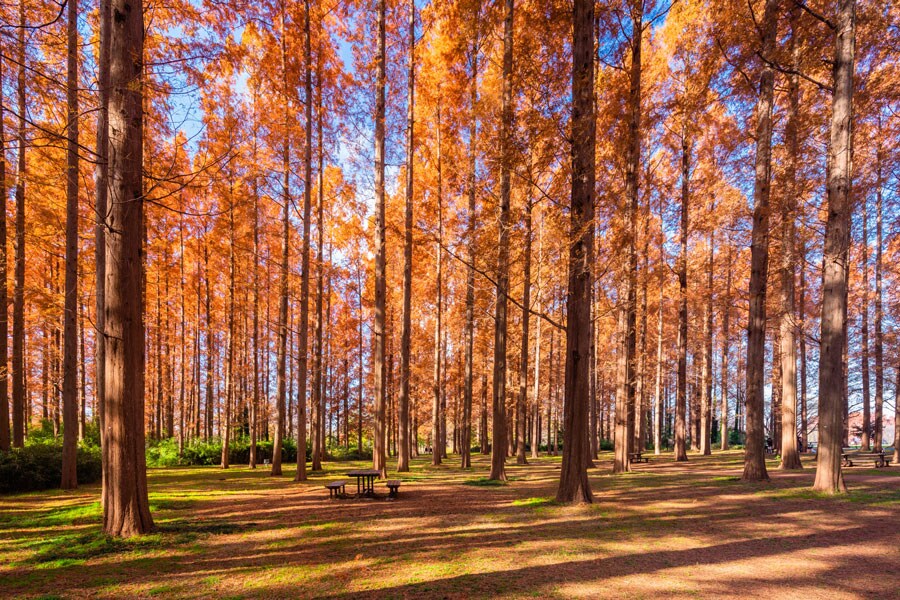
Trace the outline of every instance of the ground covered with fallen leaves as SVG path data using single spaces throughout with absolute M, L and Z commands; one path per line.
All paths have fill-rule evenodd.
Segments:
M 900 598 L 900 468 L 844 470 L 851 493 L 839 498 L 812 493 L 813 458 L 805 458 L 802 472 L 779 472 L 776 461 L 769 461 L 771 482 L 750 484 L 739 481 L 742 453 L 731 451 L 676 464 L 664 453 L 626 475 L 613 476 L 608 452 L 590 472 L 596 503 L 582 507 L 555 504 L 559 457 L 530 458 L 528 466 L 509 465 L 506 486 L 486 481 L 488 458 L 476 455 L 471 470 L 459 470 L 456 456 L 433 468 L 428 457 L 414 460 L 412 471 L 395 477 L 403 481 L 398 499 L 329 499 L 324 482 L 346 478 L 344 472 L 365 463 L 329 463 L 303 483 L 293 483 L 291 464 L 283 477 L 270 477 L 267 470 L 201 468 L 151 469 L 149 475 L 151 508 L 158 529 L 153 534 L 129 540 L 112 540 L 101 533 L 98 487 L 0 497 L 0 598 L 302 598 L 306 597 L 469 598 L 627 598 L 733 597 L 788 598 Z

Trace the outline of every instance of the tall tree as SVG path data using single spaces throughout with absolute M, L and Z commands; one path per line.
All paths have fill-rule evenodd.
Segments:
M 11 447 L 8 377 L 8 302 L 7 271 L 7 230 L 5 218 L 7 207 L 6 160 L 6 143 L 5 138 L 3 96 L 2 85 L 0 85 L 0 199 L 3 209 L 4 218 L 0 218 L 0 451 L 8 451 Z M 0 58 L 0 84 L 3 79 L 3 62 Z M 3 40 L 0 38 L 0 57 L 3 51 Z
M 107 479 L 102 503 L 104 531 L 110 536 L 127 537 L 148 532 L 154 527 L 149 507 L 146 473 L 144 418 L 144 383 L 143 260 L 142 253 L 144 196 L 142 182 L 143 137 L 143 6 L 128 0 L 111 0 L 110 48 L 108 178 L 109 212 L 104 224 L 106 228 L 106 291 L 105 306 L 107 382 L 103 420 L 106 430 L 103 458 L 107 466 Z
M 20 0 L 17 56 L 18 66 L 17 86 L 18 134 L 18 147 L 15 204 L 15 253 L 14 276 L 12 372 L 13 376 L 12 391 L 13 396 L 12 409 L 12 429 L 13 447 L 24 447 L 26 403 L 25 374 L 25 326 L 24 303 L 25 268 L 25 226 L 26 146 L 26 71 L 25 32 L 26 28 L 25 9 L 25 0 Z
M 78 116 L 78 0 L 68 0 L 67 29 L 67 114 L 66 143 L 67 159 L 66 182 L 66 233 L 63 370 L 63 413 L 64 431 L 61 484 L 62 489 L 73 489 L 77 487 L 77 477 L 78 405 L 77 401 L 78 347 L 77 319 L 78 313 L 78 195 L 79 191 Z
M 749 481 L 768 480 L 765 461 L 764 394 L 764 377 L 766 314 L 766 293 L 769 252 L 769 203 L 771 176 L 772 116 L 775 71 L 771 64 L 767 62 L 762 65 L 756 108 L 756 145 L 753 219 L 751 249 L 751 268 L 749 290 L 749 312 L 746 369 L 746 438 L 743 479 Z M 766 58 L 773 57 L 776 41 L 779 0 L 766 0 L 761 26 L 761 51 Z
M 680 225 L 680 252 L 677 263 L 679 287 L 679 299 L 677 345 L 677 384 L 675 408 L 674 457 L 676 461 L 688 461 L 686 436 L 687 428 L 686 416 L 687 400 L 687 339 L 688 335 L 687 286 L 687 261 L 690 189 L 690 161 L 691 145 L 686 114 L 684 114 L 681 135 L 681 188 Z
M 401 342 L 400 389 L 398 407 L 399 426 L 398 439 L 398 472 L 408 472 L 410 456 L 409 390 L 411 339 L 411 320 L 413 224 L 414 148 L 415 66 L 415 27 L 416 13 L 415 0 L 409 0 L 409 24 L 407 82 L 407 149 L 404 232 L 403 303 L 402 309 Z
M 851 148 L 853 80 L 855 55 L 856 0 L 838 0 L 835 26 L 835 50 L 832 71 L 833 83 L 832 106 L 826 188 L 828 208 L 823 253 L 821 336 L 819 379 L 819 443 L 817 453 L 817 467 L 814 489 L 826 493 L 847 492 L 841 469 L 841 458 L 843 435 L 843 356 L 846 343 L 847 265 L 850 237 L 850 222 Z
M 882 136 L 879 130 L 879 141 L 876 147 L 875 157 L 876 183 L 876 235 L 875 258 L 875 333 L 874 347 L 875 361 L 875 400 L 874 423 L 874 447 L 877 452 L 883 449 L 884 373 L 883 342 L 883 271 L 882 256 L 883 234 L 883 152 L 880 141 Z M 899 427 L 895 420 L 895 428 Z
M 593 40 L 594 0 L 574 0 L 573 16 L 572 71 L 572 177 L 570 212 L 570 226 L 566 340 L 564 424 L 567 439 L 564 445 L 559 485 L 556 498 L 560 502 L 594 502 L 587 475 L 587 442 L 589 387 L 589 366 L 586 361 L 590 355 L 590 339 L 591 265 L 587 262 L 589 248 L 593 246 L 593 202 L 595 190 L 595 144 Z
M 503 481 L 507 479 L 505 468 L 507 428 L 506 410 L 507 348 L 507 316 L 509 279 L 510 176 L 511 172 L 513 121 L 513 92 L 512 85 L 514 0 L 505 0 L 503 47 L 501 124 L 500 129 L 500 192 L 498 221 L 499 231 L 496 283 L 493 385 L 493 426 L 491 466 L 489 479 Z
M 385 98 L 386 76 L 385 22 L 386 0 L 377 0 L 377 42 L 375 94 L 375 239 L 375 309 L 373 333 L 374 341 L 375 422 L 374 428 L 373 468 L 386 476 L 386 437 L 385 414 L 386 409 L 385 364 L 386 257 L 385 236 L 385 192 L 384 183 L 385 161 Z

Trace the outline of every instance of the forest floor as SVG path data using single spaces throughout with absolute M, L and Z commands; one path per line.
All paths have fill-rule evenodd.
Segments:
M 769 460 L 771 482 L 756 484 L 739 482 L 742 453 L 733 451 L 675 464 L 667 454 L 635 467 L 632 474 L 612 476 L 609 452 L 590 472 L 595 504 L 575 507 L 554 504 L 560 458 L 541 457 L 524 466 L 508 465 L 509 484 L 487 483 L 488 458 L 476 454 L 472 470 L 460 471 L 456 456 L 440 467 L 430 467 L 430 457 L 415 459 L 396 500 L 330 500 L 322 484 L 366 463 L 329 463 L 303 484 L 292 483 L 293 468 L 286 464 L 285 477 L 271 478 L 266 469 L 169 468 L 149 471 L 150 499 L 157 532 L 140 538 L 116 542 L 101 534 L 98 486 L 85 486 L 74 492 L 55 491 L 0 497 L 0 597 L 198 598 L 407 597 L 463 598 L 564 597 L 655 598 L 708 597 L 815 598 L 900 598 L 900 468 L 844 470 L 851 494 L 837 498 L 817 495 L 810 490 L 815 467 L 811 457 L 805 458 L 803 472 L 782 472 Z

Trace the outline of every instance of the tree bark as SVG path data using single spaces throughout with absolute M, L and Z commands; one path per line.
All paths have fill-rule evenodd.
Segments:
M 323 335 L 324 325 L 323 316 L 325 291 L 324 286 L 324 271 L 326 263 L 324 252 L 324 231 L 325 227 L 324 204 L 324 163 L 322 99 L 322 54 L 321 43 L 318 44 L 317 59 L 316 126 L 317 136 L 317 208 L 316 231 L 317 235 L 316 266 L 316 296 L 315 311 L 316 315 L 315 338 L 315 355 L 313 393 L 313 405 L 315 410 L 314 439 L 312 458 L 312 471 L 321 471 L 325 453 L 325 407 L 324 373 L 325 365 L 323 361 L 324 346 Z
M 518 404 L 517 410 L 519 414 L 517 422 L 516 436 L 517 444 L 516 452 L 517 464 L 527 464 L 526 453 L 526 421 L 525 416 L 527 399 L 529 343 L 531 299 L 531 261 L 532 239 L 532 213 L 533 203 L 529 195 L 526 201 L 525 213 L 524 217 L 525 223 L 523 291 L 522 326 Z
M 148 532 L 154 528 L 149 508 L 146 474 L 144 420 L 144 336 L 142 283 L 143 279 L 143 198 L 142 179 L 143 129 L 142 90 L 143 62 L 143 6 L 123 0 L 113 0 L 111 5 L 109 107 L 109 213 L 104 225 L 106 229 L 106 280 L 105 317 L 107 340 L 106 365 L 107 383 L 104 411 L 105 443 L 102 455 L 107 466 L 107 483 L 102 504 L 104 532 L 115 537 L 129 537 Z
M 386 0 L 379 0 L 377 4 L 377 19 L 378 47 L 376 59 L 375 147 L 375 310 L 373 330 L 374 342 L 374 381 L 375 413 L 373 459 L 373 468 L 381 472 L 382 477 L 386 475 L 385 438 L 385 343 L 384 337 L 386 296 L 385 265 L 386 260 L 385 247 L 385 193 L 384 189 L 385 103 L 385 87 L 386 83 L 385 66 L 386 57 L 385 44 L 385 22 Z
M 543 319 L 537 318 L 534 363 L 533 402 L 534 424 L 531 448 L 531 458 L 538 458 L 541 439 L 541 403 L 540 399 L 541 349 L 541 329 Z M 541 299 L 541 282 L 543 255 L 543 214 L 541 211 L 538 229 L 538 255 L 536 289 L 536 310 L 539 314 L 542 310 Z
M 730 328 L 731 298 L 732 280 L 733 274 L 731 246 L 728 242 L 726 286 L 723 297 L 723 305 L 722 309 L 723 315 L 722 338 L 721 378 L 720 441 L 720 450 L 727 450 L 729 445 L 728 432 L 728 414 L 729 362 Z
M 0 196 L 4 212 L 4 218 L 0 218 L 0 451 L 8 451 L 11 446 L 10 413 L 9 399 L 8 340 L 8 311 L 7 230 L 6 219 L 7 193 L 6 170 L 6 147 L 4 121 L 4 100 L 2 90 L 0 90 Z M 0 59 L 0 82 L 3 78 L 3 65 Z M 4 50 L 3 41 L 0 38 L 0 56 Z
M 19 66 L 17 81 L 18 121 L 18 148 L 15 199 L 15 248 L 13 310 L 12 391 L 13 396 L 12 409 L 12 441 L 14 447 L 24 447 L 26 419 L 25 355 L 24 289 L 25 271 L 25 239 L 26 133 L 26 91 L 25 74 L 26 64 L 25 41 L 25 0 L 19 0 L 18 59 Z
M 715 240 L 713 231 L 710 231 L 708 243 L 707 280 L 707 296 L 704 308 L 705 315 L 704 322 L 704 348 L 702 357 L 700 423 L 701 427 L 699 445 L 701 455 L 711 455 L 711 445 L 712 421 L 713 414 L 712 405 L 712 388 L 713 384 L 712 375 L 713 349 L 713 280 Z
M 282 150 L 282 243 L 281 262 L 279 270 L 279 288 L 278 345 L 276 355 L 276 422 L 274 437 L 271 476 L 282 476 L 282 450 L 285 424 L 287 375 L 288 300 L 289 292 L 290 230 L 289 210 L 290 204 L 290 149 L 289 114 L 290 108 L 289 103 L 286 40 L 286 0 L 282 0 L 280 8 L 281 32 L 281 53 L 284 135 Z
M 876 148 L 876 236 L 875 259 L 875 330 L 874 334 L 875 384 L 874 437 L 874 445 L 876 452 L 883 449 L 884 373 L 883 344 L 883 297 L 882 280 L 883 272 L 882 255 L 883 233 L 883 160 L 882 149 L 880 143 Z M 899 426 L 895 423 L 895 429 Z M 879 130 L 879 141 L 881 136 Z
M 871 448 L 870 430 L 872 425 L 871 414 L 871 392 L 868 319 L 869 313 L 868 297 L 869 293 L 868 266 L 869 259 L 868 254 L 868 224 L 867 203 L 865 197 L 859 200 L 862 216 L 862 232 L 860 241 L 862 256 L 862 275 L 860 305 L 861 343 L 861 377 L 863 402 L 862 403 L 862 427 L 860 449 L 868 452 Z
M 78 305 L 78 204 L 79 182 L 78 131 L 78 0 L 68 0 L 67 41 L 67 138 L 65 287 L 63 337 L 63 420 L 64 424 L 61 489 L 75 489 L 77 485 L 77 471 L 78 409 L 77 400 L 78 350 L 77 327 Z M 5 211 L 1 217 L 5 221 Z
M 409 13 L 407 115 L 407 146 L 404 241 L 403 296 L 401 335 L 401 361 L 399 405 L 399 435 L 398 472 L 408 472 L 410 456 L 409 431 L 409 391 L 411 336 L 412 255 L 413 235 L 414 138 L 415 64 L 415 29 L 416 9 L 414 0 L 409 1 Z M 467 398 L 471 407 L 471 394 Z
M 687 314 L 687 253 L 689 204 L 690 196 L 690 144 L 685 121 L 681 134 L 682 154 L 681 177 L 681 205 L 680 252 L 678 260 L 679 300 L 677 346 L 678 363 L 677 372 L 677 386 L 675 408 L 674 457 L 676 461 L 687 461 L 686 420 L 687 398 L 687 337 L 688 331 Z
M 637 269 L 636 236 L 639 195 L 641 95 L 641 78 L 642 20 L 643 0 L 634 0 L 630 6 L 632 20 L 630 81 L 628 107 L 629 114 L 625 187 L 625 238 L 624 243 L 627 254 L 627 263 L 623 279 L 624 304 L 620 305 L 619 329 L 621 337 L 621 347 L 618 370 L 618 390 L 616 396 L 616 413 L 614 473 L 630 471 L 629 455 L 634 446 L 635 412 L 636 299 L 636 281 Z
M 850 236 L 850 212 L 852 103 L 855 44 L 855 0 L 839 0 L 836 26 L 832 108 L 830 130 L 829 159 L 827 163 L 827 216 L 823 254 L 823 282 L 819 390 L 819 442 L 814 490 L 831 494 L 847 492 L 841 469 L 841 456 L 843 432 L 842 388 L 843 357 L 846 344 L 845 326 L 847 298 L 847 265 Z
M 570 211 L 569 271 L 567 304 L 564 429 L 567 437 L 564 445 L 559 484 L 556 499 L 560 502 L 594 502 L 587 474 L 587 442 L 589 385 L 589 368 L 585 361 L 590 357 L 590 306 L 591 264 L 587 263 L 588 250 L 593 244 L 593 206 L 595 175 L 595 127 L 593 97 L 594 80 L 593 71 L 593 36 L 594 2 L 590 0 L 575 0 L 573 9 L 572 82 L 572 185 Z
M 764 376 L 766 321 L 766 292 L 768 265 L 769 205 L 771 169 L 772 112 L 774 88 L 774 70 L 768 63 L 762 67 L 756 111 L 756 145 L 753 224 L 751 238 L 751 268 L 749 290 L 749 311 L 746 371 L 746 436 L 743 481 L 768 480 L 765 462 L 764 391 Z M 761 49 L 764 56 L 772 56 L 776 45 L 777 23 L 779 0 L 766 0 L 761 30 Z
M 500 196 L 498 222 L 499 229 L 495 309 L 495 334 L 493 376 L 493 437 L 491 466 L 489 480 L 506 481 L 505 462 L 506 457 L 505 444 L 507 433 L 506 413 L 507 339 L 507 315 L 509 280 L 510 176 L 511 171 L 513 123 L 513 90 L 512 85 L 514 0 L 505 0 L 503 51 L 501 126 L 500 135 Z
M 442 416 L 441 393 L 442 372 L 441 367 L 442 320 L 443 300 L 442 294 L 443 288 L 442 273 L 443 259 L 443 223 L 442 204 L 443 200 L 442 177 L 442 135 L 441 112 L 441 99 L 438 97 L 437 114 L 437 188 L 436 192 L 438 227 L 438 237 L 435 249 L 436 257 L 436 314 L 434 338 L 433 402 L 432 419 L 432 465 L 441 465 L 445 449 L 441 446 L 442 438 L 442 430 L 441 426 Z

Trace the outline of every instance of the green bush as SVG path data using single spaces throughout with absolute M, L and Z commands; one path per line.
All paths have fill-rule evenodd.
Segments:
M 179 456 L 177 440 L 173 439 L 149 440 L 147 448 L 147 464 L 151 467 L 192 466 L 211 466 L 221 464 L 222 443 L 220 439 L 204 440 L 193 440 L 185 444 Z M 250 448 L 250 438 L 242 437 L 229 441 L 229 464 L 249 464 Z M 257 443 L 257 462 L 261 464 L 266 460 L 271 461 L 273 454 L 273 440 L 262 440 Z M 295 462 L 297 458 L 296 440 L 284 439 L 282 447 L 282 461 L 287 462 Z M 307 460 L 311 452 L 307 446 Z
M 61 481 L 62 465 L 62 447 L 61 440 L 55 440 L 51 437 L 49 442 L 37 435 L 38 442 L 29 435 L 29 444 L 24 448 L 15 448 L 7 452 L 0 452 L 0 493 L 12 493 L 41 490 L 58 487 Z M 77 453 L 77 477 L 79 485 L 100 481 L 102 472 L 100 449 L 94 445 L 80 444 Z

